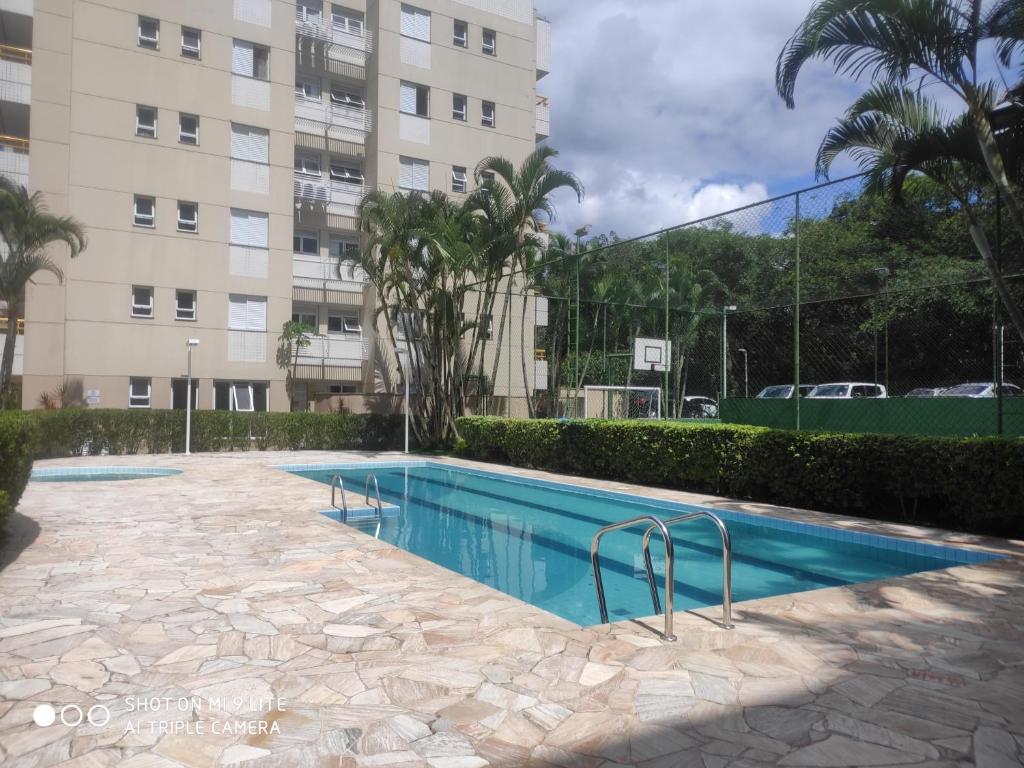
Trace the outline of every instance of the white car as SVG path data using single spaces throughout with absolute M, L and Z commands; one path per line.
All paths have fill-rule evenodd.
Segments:
M 996 384 L 992 382 L 980 382 L 978 383 L 965 383 L 942 390 L 937 396 L 942 397 L 992 398 L 996 397 Z M 1002 383 L 1002 396 L 1007 397 L 1017 397 L 1022 395 L 1022 390 L 1014 384 Z
M 716 418 L 718 415 L 718 404 L 714 399 L 703 396 L 685 396 L 684 400 L 682 418 Z
M 840 382 L 836 383 L 818 384 L 806 397 L 810 399 L 844 399 L 887 398 L 886 388 L 880 384 L 857 382 Z

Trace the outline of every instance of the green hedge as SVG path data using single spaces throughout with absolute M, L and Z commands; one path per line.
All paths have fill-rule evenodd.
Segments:
M 747 426 L 624 421 L 508 420 L 490 417 L 466 417 L 458 420 L 459 452 L 468 457 L 608 479 L 656 485 L 768 503 L 1010 537 L 1024 537 L 1024 441 L 989 438 L 959 439 L 892 435 L 797 432 Z
M 197 411 L 192 415 L 191 448 L 192 452 L 249 450 L 387 450 L 402 447 L 402 419 L 397 416 L 341 413 L 246 413 L 219 411 Z M 103 453 L 116 454 L 183 452 L 185 435 L 185 415 L 183 411 L 167 410 L 112 410 L 84 408 L 32 412 L 31 417 L 39 428 L 35 454 L 38 458 Z
M 35 420 L 19 412 L 0 412 L 0 531 L 18 503 L 30 476 L 33 460 L 33 449 L 36 433 Z

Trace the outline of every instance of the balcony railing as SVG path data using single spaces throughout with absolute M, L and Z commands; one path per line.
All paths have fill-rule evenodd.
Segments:
M 372 129 L 371 113 L 367 110 L 333 103 L 329 100 L 318 100 L 297 96 L 295 104 L 296 130 L 301 132 L 330 133 L 332 138 L 360 143 L 364 143 L 366 134 L 370 133 Z M 314 122 L 315 126 L 303 126 L 303 121 Z
M 344 216 L 356 216 L 359 205 L 367 191 L 367 187 L 357 184 L 352 184 L 335 181 L 327 181 L 321 176 L 300 173 L 296 172 L 294 176 L 294 195 L 297 199 L 312 202 L 316 202 L 328 204 L 328 212 Z
M 19 137 L 0 135 L 0 174 L 7 177 L 24 186 L 28 185 L 29 165 L 29 140 Z
M 536 137 L 538 141 L 547 138 L 550 134 L 550 108 L 547 96 L 538 96 L 536 107 Z
M 9 318 L 5 317 L 0 317 L 0 336 L 4 336 L 7 332 L 9 327 Z M 25 321 L 23 317 L 16 320 L 17 332 L 16 330 L 17 335 L 24 335 L 25 329 Z
M 31 83 L 32 79 L 31 50 L 7 45 L 0 45 L 0 100 L 14 103 L 31 104 Z
M 352 61 L 358 64 L 364 64 L 367 54 L 372 53 L 372 36 L 364 26 L 357 31 L 348 24 L 327 19 L 320 15 L 307 15 L 301 6 L 296 6 L 296 30 L 299 35 L 332 45 L 329 55 L 333 58 Z
M 297 349 L 293 342 L 292 352 L 297 355 L 299 365 L 321 364 L 332 366 L 358 366 L 364 361 L 369 359 L 369 343 L 367 338 L 354 335 L 320 335 L 309 338 L 310 346 Z
M 32 50 L 5 44 L 0 44 L 0 60 L 13 62 L 27 65 L 31 65 L 32 61 Z

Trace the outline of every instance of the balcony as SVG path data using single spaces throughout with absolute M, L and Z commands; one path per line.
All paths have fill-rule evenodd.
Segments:
M 356 218 L 360 203 L 368 190 L 366 186 L 335 181 L 327 181 L 321 176 L 299 173 L 294 174 L 294 195 L 296 199 L 307 204 L 324 204 L 327 214 Z
M 539 80 L 551 72 L 551 36 L 550 21 L 538 15 L 535 19 L 536 43 L 536 79 Z
M 29 141 L 23 138 L 11 136 L 0 135 L 0 175 L 5 176 L 19 184 L 27 187 L 29 172 Z
M 31 71 L 32 53 L 30 49 L 8 45 L 0 44 L 0 101 L 9 102 L 26 105 L 31 105 Z
M 365 109 L 333 103 L 329 100 L 325 101 L 305 98 L 297 96 L 295 106 L 295 126 L 297 132 L 318 135 L 326 135 L 328 139 L 351 143 L 364 144 L 367 135 L 372 129 L 371 113 Z
M 550 133 L 550 109 L 547 96 L 538 96 L 536 107 L 536 141 L 539 142 L 549 137 Z
M 363 362 L 369 360 L 369 342 L 365 337 L 334 335 L 310 337 L 310 346 L 297 350 L 296 378 L 300 379 L 331 380 L 361 379 Z M 293 346 L 293 355 L 296 350 Z
M 321 13 L 310 13 L 308 8 L 296 5 L 296 32 L 299 38 L 297 52 L 301 63 L 324 69 L 332 74 L 345 76 L 364 81 L 367 56 L 372 52 L 372 37 L 363 24 L 342 17 L 337 20 L 326 20 Z

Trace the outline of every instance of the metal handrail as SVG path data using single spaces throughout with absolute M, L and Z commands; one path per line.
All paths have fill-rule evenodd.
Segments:
M 645 532 L 643 538 L 643 553 L 648 580 L 651 587 L 652 598 L 655 604 L 655 614 L 661 614 L 661 608 L 655 587 L 654 573 L 650 552 L 650 541 L 652 533 L 657 529 L 664 535 L 668 527 L 683 522 L 699 518 L 709 518 L 718 528 L 722 540 L 723 562 L 723 574 L 722 578 L 723 588 L 723 628 L 734 629 L 731 618 L 731 566 L 732 554 L 731 539 L 725 525 L 718 516 L 706 511 L 699 511 L 668 519 L 664 521 L 659 521 L 660 525 L 652 525 Z M 668 587 L 670 576 L 666 577 L 666 593 L 670 594 Z M 671 603 L 666 601 L 667 611 L 671 613 Z
M 365 493 L 365 502 L 368 507 L 370 506 L 369 488 L 371 478 L 373 481 L 376 496 L 378 517 L 382 516 L 382 506 L 378 482 L 374 473 L 369 473 L 366 478 Z
M 666 570 L 665 597 L 665 625 L 664 636 L 666 640 L 675 641 L 676 637 L 673 632 L 674 552 L 674 546 L 668 529 L 664 522 L 654 515 L 645 515 L 605 526 L 595 533 L 591 546 L 591 558 L 602 624 L 608 622 L 606 600 L 601 573 L 599 552 L 600 542 L 605 534 L 647 522 L 651 530 L 658 529 L 662 534 L 665 544 Z M 656 613 L 660 613 L 660 606 L 652 573 L 648 571 L 648 580 Z
M 331 477 L 331 503 L 332 507 L 344 513 L 344 518 L 347 522 L 348 515 L 347 500 L 346 502 L 343 480 L 340 475 L 336 474 Z M 341 492 L 342 507 L 338 507 L 336 502 L 335 491 L 340 488 Z
M 0 44 L 0 60 L 10 61 L 24 64 L 31 65 L 32 61 L 32 50 L 27 48 L 5 44 Z

